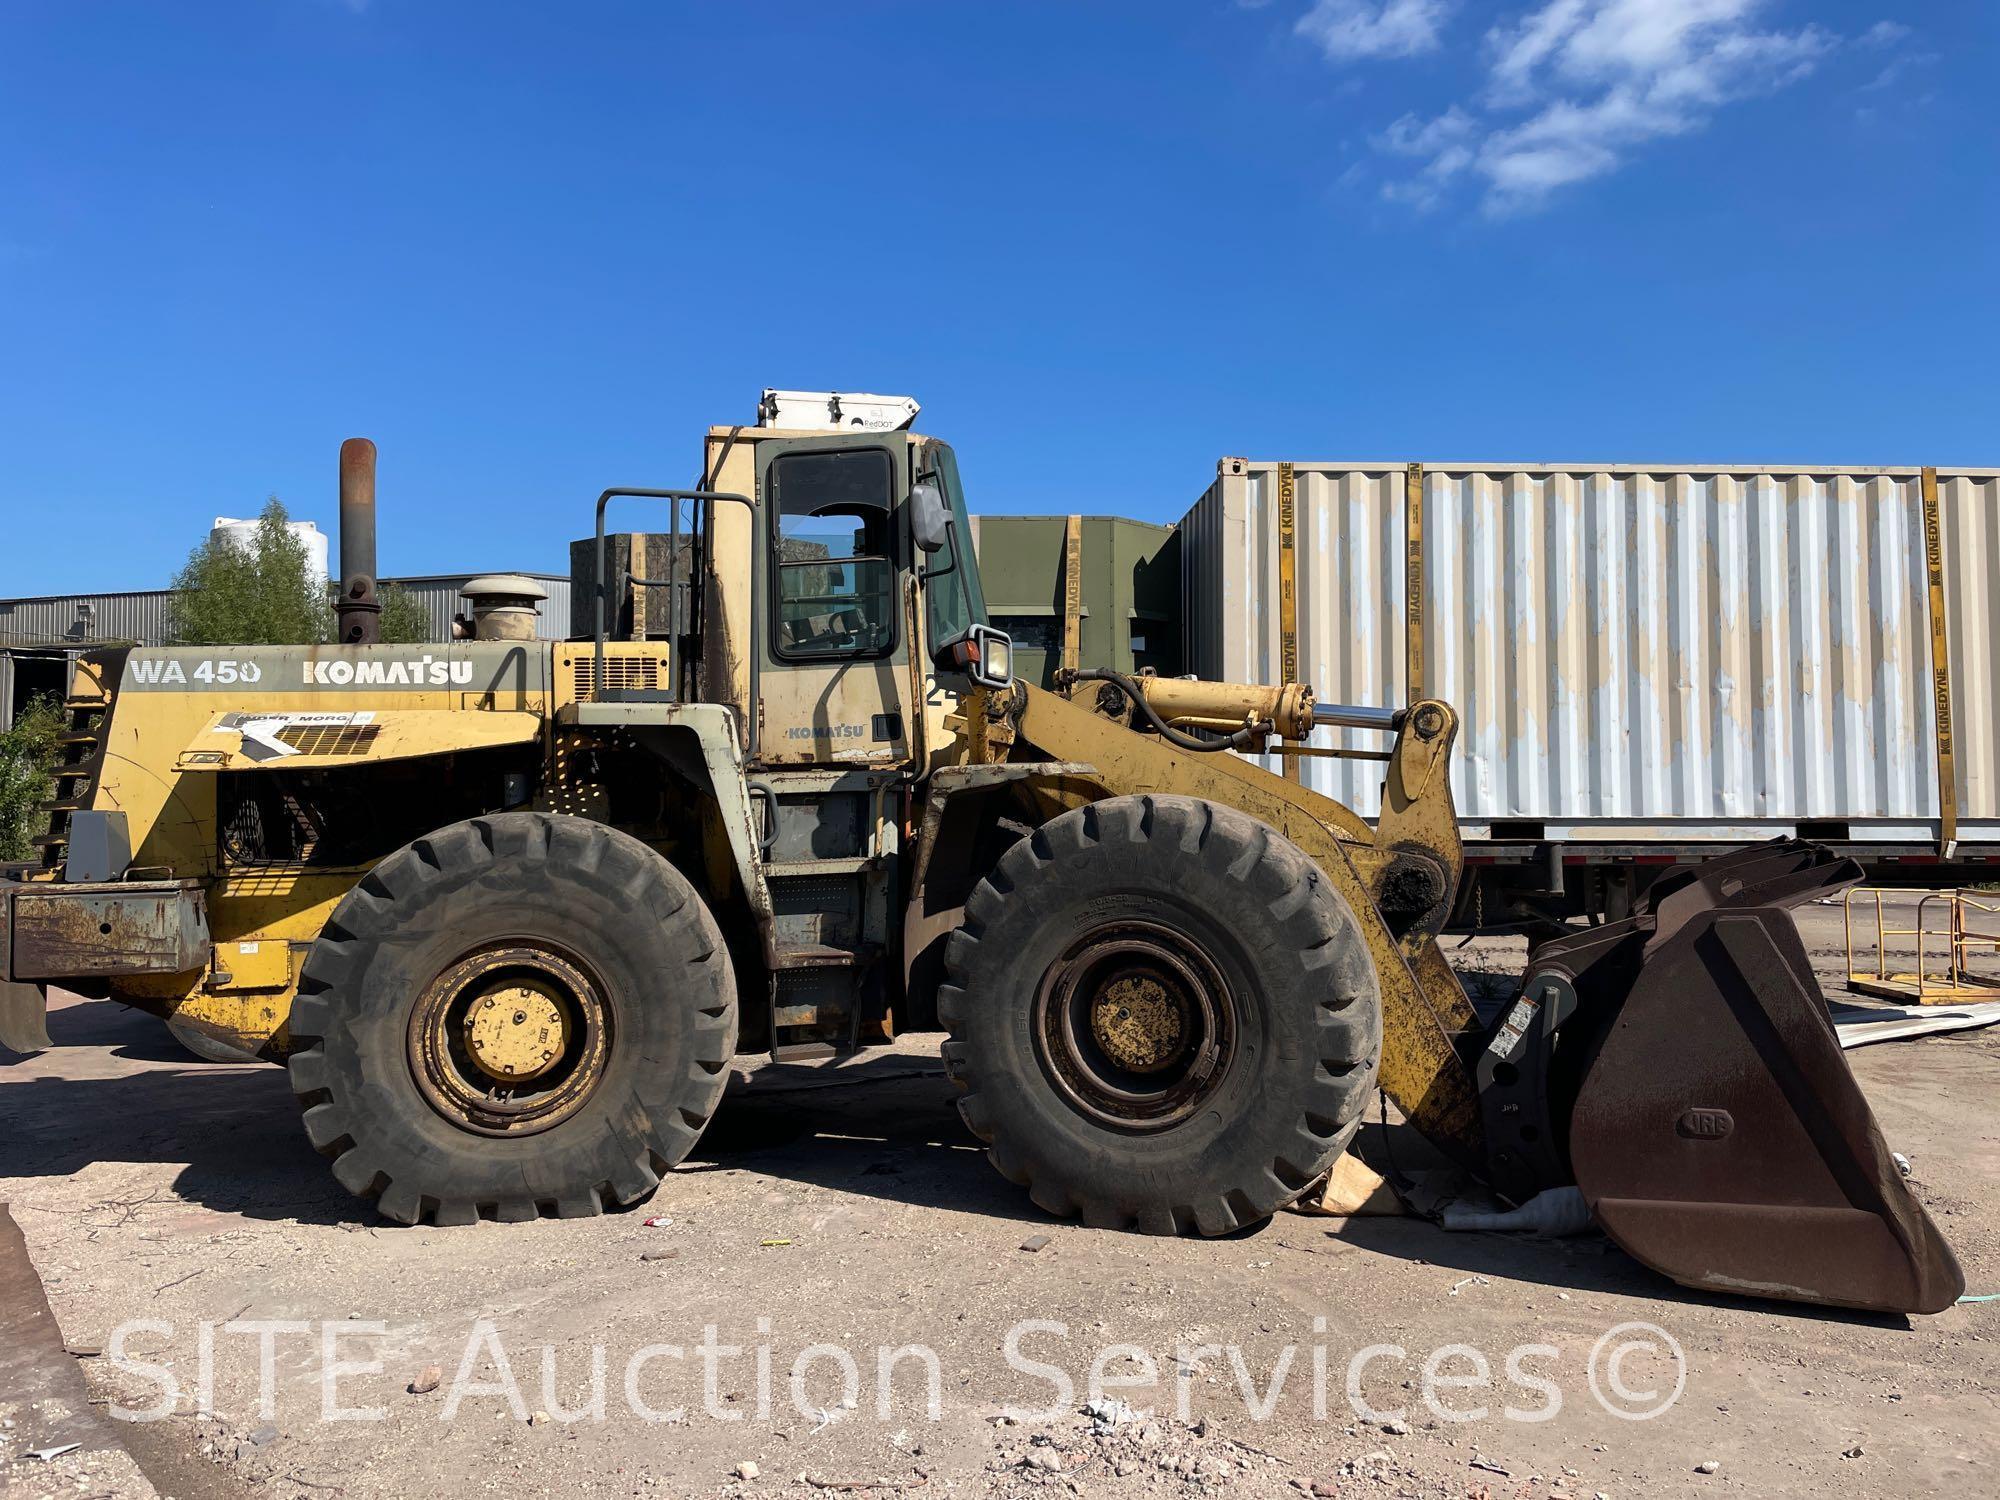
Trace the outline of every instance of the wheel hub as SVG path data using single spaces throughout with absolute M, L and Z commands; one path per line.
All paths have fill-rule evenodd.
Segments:
M 478 1000 L 467 1012 L 464 1024 L 465 1042 L 475 1064 L 489 1077 L 509 1081 L 529 1081 L 548 1071 L 567 1046 L 567 1027 L 559 1002 L 539 987 L 519 982 L 506 984 Z
M 1072 1106 L 1092 1120 L 1126 1130 L 1155 1132 L 1182 1122 L 1196 1113 L 1219 1085 L 1234 1051 L 1236 1028 L 1233 999 L 1216 965 L 1186 933 L 1158 923 L 1129 919 L 1101 925 L 1076 938 L 1043 975 L 1035 1000 L 1032 1038 L 1045 1073 Z
M 575 1113 L 600 1082 L 610 1053 L 612 1016 L 601 983 L 575 958 L 537 943 L 498 947 L 470 955 L 444 970 L 419 996 L 409 1022 L 409 1054 L 413 1077 L 427 1102 L 444 1119 L 475 1134 L 525 1135 L 550 1128 Z
M 1185 1035 L 1188 1019 L 1185 998 L 1177 995 L 1158 976 L 1142 971 L 1115 976 L 1098 990 L 1091 1012 L 1092 1035 L 1108 1057 L 1119 1066 L 1140 1073 L 1153 1073 L 1171 1063 Z

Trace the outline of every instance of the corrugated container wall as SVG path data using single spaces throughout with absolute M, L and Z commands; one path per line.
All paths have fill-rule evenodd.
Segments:
M 1987 820 L 1984 833 L 1975 825 L 1968 837 L 1996 838 L 1991 821 L 2000 815 L 2000 474 L 1990 470 L 1939 474 L 1938 491 L 1954 744 L 1961 819 Z
M 1422 466 L 1358 464 L 1223 461 L 1216 482 L 1182 522 L 1190 668 L 1201 677 L 1262 683 L 1284 675 L 1280 479 L 1292 487 L 1297 671 L 1323 701 L 1383 705 L 1434 694 L 1463 716 L 1453 785 L 1469 838 L 1510 836 L 1505 823 L 1541 825 L 1514 836 L 1580 841 L 1765 838 L 1807 823 L 1843 823 L 1854 841 L 1934 842 L 1940 826 L 1923 487 L 1918 470 L 1721 468 L 1634 469 L 1515 465 Z M 1937 487 L 1956 748 L 1957 817 L 1962 842 L 2000 839 L 1993 592 L 2000 583 L 2000 470 L 1942 472 Z M 1314 757 L 1304 762 L 1308 783 L 1371 816 L 1379 809 L 1379 765 Z M 1321 730 L 1314 743 L 1380 750 L 1380 735 Z M 1421 679 L 1411 692 L 1412 649 L 1421 650 Z

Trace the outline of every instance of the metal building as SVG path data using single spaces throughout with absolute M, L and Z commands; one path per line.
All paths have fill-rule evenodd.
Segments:
M 151 590 L 93 594 L 73 594 L 0 600 L 0 648 L 85 646 L 108 644 L 157 644 L 164 636 L 170 590 Z
M 95 594 L 70 594 L 0 600 L 0 649 L 19 647 L 78 647 L 127 644 L 152 645 L 164 642 L 171 593 L 168 589 Z M 452 618 L 462 610 L 459 590 L 480 572 L 381 579 L 381 587 L 402 589 L 422 603 L 430 620 L 429 640 L 449 640 Z M 532 572 L 524 574 L 547 587 L 550 596 L 540 615 L 540 637 L 558 640 L 566 635 L 570 614 L 568 575 Z

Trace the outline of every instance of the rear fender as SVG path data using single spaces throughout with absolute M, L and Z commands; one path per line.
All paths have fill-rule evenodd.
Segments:
M 724 705 L 696 703 L 578 702 L 559 711 L 559 724 L 586 729 L 619 730 L 658 759 L 704 799 L 702 888 L 712 907 L 724 905 L 722 899 L 736 892 L 763 948 L 769 949 L 773 907 L 760 860 L 764 810 L 741 758 L 734 711 Z

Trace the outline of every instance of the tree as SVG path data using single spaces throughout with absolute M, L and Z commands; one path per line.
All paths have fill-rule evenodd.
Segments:
M 239 544 L 226 534 L 213 532 L 194 550 L 171 584 L 173 595 L 168 611 L 167 640 L 176 645 L 314 644 L 328 639 L 331 619 L 327 588 L 313 575 L 305 545 L 287 528 L 288 513 L 275 495 L 266 502 L 248 546 Z
M 47 829 L 48 815 L 39 805 L 53 796 L 53 771 L 58 761 L 57 738 L 65 722 L 62 706 L 53 696 L 43 695 L 29 701 L 16 716 L 12 727 L 0 732 L 0 861 L 28 860 L 36 855 L 30 840 Z
M 433 640 L 429 610 L 416 596 L 394 584 L 379 589 L 382 610 L 379 620 L 379 637 L 383 643 L 424 643 Z
M 194 550 L 170 584 L 173 593 L 167 620 L 167 642 L 182 645 L 319 644 L 335 638 L 335 618 L 329 586 L 314 576 L 305 545 L 289 530 L 287 509 L 275 495 L 266 502 L 247 546 L 222 533 L 212 533 Z M 380 639 L 389 643 L 418 643 L 431 639 L 429 615 L 419 599 L 393 586 L 381 589 Z

